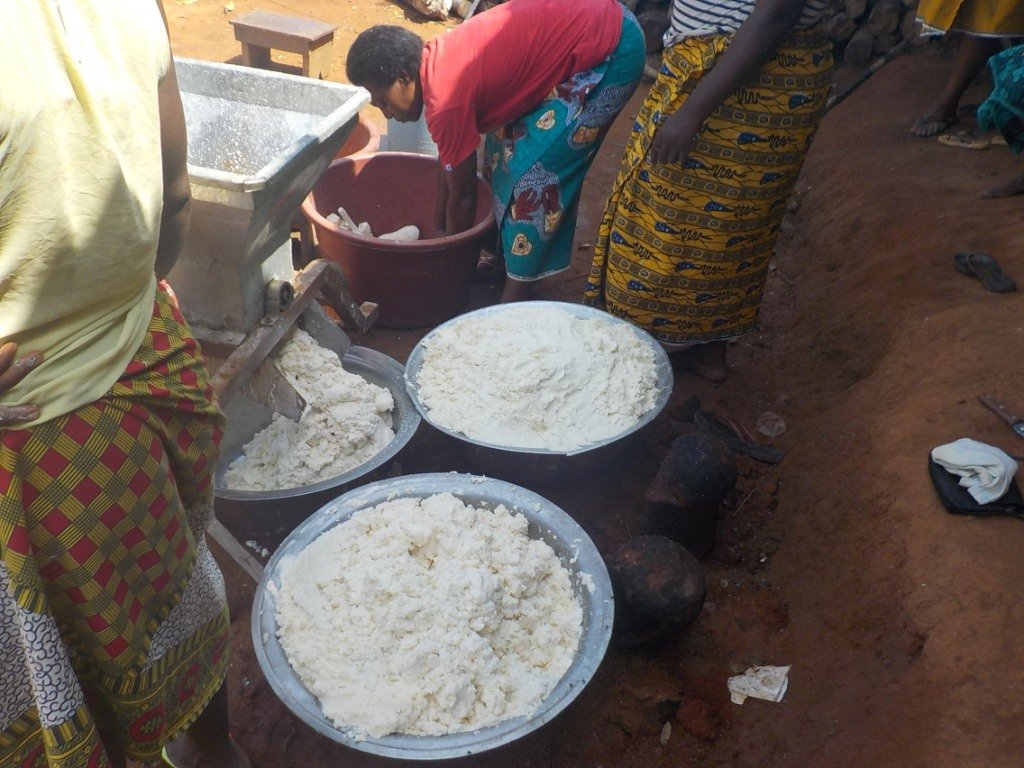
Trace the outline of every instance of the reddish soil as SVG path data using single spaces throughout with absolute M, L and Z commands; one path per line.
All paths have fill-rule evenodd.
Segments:
M 686 398 L 697 393 L 704 406 L 752 425 L 763 412 L 780 413 L 789 429 L 774 442 L 788 454 L 775 468 L 740 456 L 740 485 L 723 507 L 716 548 L 705 560 L 709 599 L 697 621 L 676 639 L 644 650 L 613 646 L 595 680 L 566 712 L 541 730 L 507 748 L 458 763 L 465 766 L 590 768 L 596 766 L 904 766 L 908 768 L 1011 768 L 1024 760 L 1021 706 L 1024 528 L 1019 520 L 954 517 L 939 506 L 926 472 L 926 454 L 934 446 L 966 435 L 1022 454 L 1018 439 L 975 400 L 984 391 L 1024 409 L 1018 356 L 1024 347 L 1024 296 L 991 294 L 953 268 L 952 254 L 973 248 L 995 254 L 1008 273 L 1024 280 L 1022 199 L 981 200 L 980 191 L 1024 171 L 1024 164 L 1002 147 L 973 152 L 911 137 L 906 128 L 942 83 L 950 64 L 947 50 L 927 45 L 887 66 L 826 117 L 808 159 L 768 286 L 760 330 L 730 345 L 731 379 L 717 386 L 679 372 L 673 400 L 644 445 L 614 472 L 544 492 L 582 523 L 605 555 L 643 531 L 642 496 L 680 423 L 671 418 Z M 258 766 L 372 766 L 389 764 L 324 740 L 290 714 L 270 690 L 252 653 L 248 612 L 254 584 L 225 562 L 236 635 L 230 679 L 234 733 Z M 543 297 L 579 301 L 597 221 L 639 96 L 616 123 L 585 186 L 573 269 L 544 285 Z M 264 2 L 258 7 L 314 16 L 340 25 L 333 76 L 341 79 L 343 53 L 355 31 L 380 20 L 408 24 L 428 36 L 442 29 L 382 0 Z M 177 54 L 229 61 L 238 54 L 221 0 L 166 0 Z M 755 663 L 792 664 L 789 692 L 781 703 L 730 704 L 725 679 Z M 439 436 L 422 430 L 402 458 L 405 472 L 461 469 L 459 458 Z M 356 341 L 403 360 L 423 332 L 373 331 Z M 473 304 L 493 302 L 496 292 L 479 288 Z M 254 6 L 236 0 L 236 14 Z

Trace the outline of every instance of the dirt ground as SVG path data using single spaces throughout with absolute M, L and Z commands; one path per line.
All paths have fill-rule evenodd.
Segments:
M 514 745 L 457 764 L 494 767 L 782 766 L 948 768 L 1009 768 L 1024 763 L 1022 712 L 1024 527 L 1019 520 L 954 517 L 940 507 L 928 478 L 925 459 L 931 447 L 966 435 L 1023 454 L 1017 438 L 975 399 L 984 391 L 1024 410 L 1019 355 L 1024 347 L 1024 300 L 1019 293 L 993 295 L 952 267 L 957 250 L 983 250 L 996 256 L 1009 274 L 1024 278 L 1022 199 L 981 200 L 980 191 L 1024 171 L 1024 161 L 1000 147 L 970 152 L 911 137 L 906 128 L 941 84 L 950 64 L 948 50 L 927 45 L 887 66 L 826 117 L 807 161 L 768 285 L 760 330 L 730 345 L 731 377 L 720 386 L 678 372 L 673 401 L 628 463 L 582 484 L 543 491 L 582 523 L 605 555 L 644 530 L 641 497 L 671 439 L 684 426 L 672 417 L 693 393 L 706 407 L 753 425 L 765 411 L 782 415 L 788 430 L 774 441 L 787 457 L 775 467 L 740 457 L 740 485 L 723 507 L 715 549 L 705 561 L 709 599 L 696 623 L 672 642 L 641 650 L 614 644 L 595 680 L 561 717 Z M 382 766 L 391 764 L 332 743 L 303 725 L 273 696 L 252 654 L 248 611 L 254 584 L 229 565 L 226 569 L 234 619 L 234 660 L 230 676 L 234 734 L 259 766 Z M 597 220 L 640 97 L 635 97 L 610 134 L 585 186 L 573 268 L 544 286 L 544 298 L 579 301 Z M 254 7 L 313 16 L 340 25 L 332 78 L 343 79 L 343 53 L 358 30 L 380 21 L 407 24 L 429 37 L 444 28 L 384 0 L 285 2 L 235 0 L 234 15 Z M 238 60 L 223 0 L 166 0 L 176 54 L 221 61 Z M 792 665 L 789 690 L 781 703 L 730 704 L 725 678 L 757 663 Z M 422 429 L 401 459 L 406 472 L 462 469 L 458 455 L 437 435 Z M 403 360 L 423 332 L 373 331 L 356 341 Z M 474 305 L 494 301 L 494 290 L 476 289 Z M 977 86 L 966 101 L 984 97 Z

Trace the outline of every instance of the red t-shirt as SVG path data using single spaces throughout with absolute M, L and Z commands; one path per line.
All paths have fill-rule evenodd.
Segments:
M 420 69 L 426 124 L 438 148 L 440 160 L 450 170 L 476 151 L 481 133 L 489 132 L 532 111 L 560 84 L 574 74 L 590 69 L 610 54 L 618 45 L 624 12 L 618 0 L 510 0 L 471 18 L 447 33 L 426 43 Z

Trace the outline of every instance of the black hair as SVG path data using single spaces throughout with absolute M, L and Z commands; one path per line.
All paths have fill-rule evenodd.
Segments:
M 347 77 L 352 84 L 365 87 L 387 87 L 393 84 L 403 72 L 418 78 L 424 40 L 413 32 L 395 25 L 376 25 L 360 33 L 349 50 L 346 65 Z

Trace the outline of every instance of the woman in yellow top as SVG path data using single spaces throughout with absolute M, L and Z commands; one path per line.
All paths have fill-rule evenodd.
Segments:
M 212 511 L 212 476 L 222 424 L 200 354 L 170 291 L 160 280 L 176 259 L 187 220 L 189 198 L 183 114 L 161 9 L 155 0 L 14 0 L 5 4 L 0 32 L 0 371 L 0 766 L 125 766 L 128 759 L 187 765 L 248 766 L 248 761 L 228 736 L 224 687 L 228 626 L 223 580 L 203 539 Z M 15 345 L 27 354 L 11 367 Z

